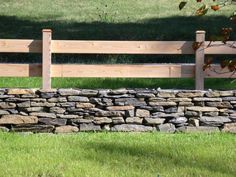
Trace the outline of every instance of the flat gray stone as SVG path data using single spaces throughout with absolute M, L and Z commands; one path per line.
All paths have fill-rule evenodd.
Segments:
M 114 125 L 118 124 L 122 124 L 125 123 L 124 119 L 122 118 L 124 117 L 112 117 L 112 122 Z
M 66 110 L 62 108 L 58 107 L 51 107 L 49 111 L 49 112 L 54 113 L 61 114 L 65 113 Z
M 89 124 L 85 123 L 84 123 L 80 124 L 79 128 L 80 126 L 80 131 L 101 131 L 102 130 L 100 125 L 96 125 L 92 123 L 87 123 Z
M 136 112 L 136 116 L 139 117 L 150 117 L 150 112 L 148 110 L 142 109 L 137 109 Z
M 56 126 L 55 133 L 75 133 L 79 131 L 79 128 L 75 126 L 65 125 L 67 126 L 63 126 L 57 127 Z
M 213 126 L 221 126 L 225 123 L 228 123 L 232 121 L 228 118 L 230 117 L 219 116 L 213 117 L 208 117 L 204 116 L 200 118 L 200 122 L 204 124 L 204 125 Z
M 177 129 L 178 132 L 193 133 L 202 133 L 200 132 L 211 133 L 220 132 L 219 128 L 217 127 L 203 126 L 195 127 L 189 126 L 185 126 L 187 127 L 181 127 Z
M 48 125 L 62 126 L 66 125 L 67 119 L 61 119 L 47 118 L 40 118 L 39 117 L 38 122 L 41 123 Z
M 60 95 L 65 96 L 71 96 L 78 95 L 82 92 L 81 91 L 73 89 L 59 89 L 58 92 Z
M 142 124 L 143 120 L 142 118 L 138 117 L 127 117 L 129 118 L 125 118 L 127 119 L 125 120 L 127 124 Z
M 177 107 L 170 107 L 165 109 L 165 113 L 177 113 Z
M 139 125 L 127 124 L 122 124 L 120 125 L 116 125 L 110 129 L 112 130 L 110 131 L 119 132 L 150 132 L 155 130 L 156 129 L 150 126 Z
M 32 116 L 36 116 L 42 118 L 56 118 L 56 115 L 53 113 L 37 112 L 33 112 L 29 114 Z
M 96 124 L 100 125 L 101 124 L 108 124 L 112 123 L 112 119 L 107 117 L 96 117 L 93 119 L 93 123 Z
M 44 108 L 42 107 L 31 107 L 23 109 L 27 112 L 43 112 L 44 110 Z
M 141 98 L 151 98 L 155 97 L 155 95 L 151 93 L 138 93 L 137 92 L 136 97 Z
M 16 107 L 16 104 L 14 103 L 4 102 L 0 102 L 0 109 L 11 109 Z
M 201 97 L 200 97 L 193 98 L 193 101 L 202 101 L 207 102 L 205 101 L 210 102 L 221 102 L 222 100 L 222 98 L 211 98 Z
M 54 126 L 52 125 L 41 125 L 38 124 L 34 125 L 17 125 L 12 127 L 11 131 L 14 132 L 26 132 L 41 133 L 49 133 L 53 132 Z
M 118 98 L 120 99 L 115 99 L 115 105 L 127 105 L 136 106 L 134 107 L 139 106 L 145 106 L 147 105 L 145 101 L 141 101 L 136 98 Z
M 30 101 L 25 101 L 27 102 L 17 103 L 17 107 L 22 108 L 26 108 L 30 107 L 31 104 Z
M 41 102 L 31 102 L 31 106 L 34 107 L 53 107 L 57 104 L 54 103 L 42 102 Z
M 186 108 L 188 112 L 189 111 L 206 112 L 213 112 L 218 111 L 220 110 L 214 107 L 205 107 L 207 106 L 203 107 L 197 106 L 191 106 L 193 107 L 188 107 Z
M 0 115 L 9 115 L 10 113 L 8 111 L 4 110 L 0 110 Z
M 203 96 L 205 92 L 199 91 L 182 91 L 178 93 L 177 92 L 177 97 L 188 98 L 203 97 Z
M 48 99 L 48 102 L 51 103 L 60 103 L 67 102 L 67 101 L 66 97 L 58 97 L 56 98 L 52 98 Z
M 163 133 L 173 133 L 177 130 L 176 129 L 174 125 L 170 123 L 165 123 L 167 124 L 162 124 L 157 126 L 157 130 Z
M 221 97 L 234 96 L 234 91 L 219 91 Z
M 68 101 L 73 102 L 89 102 L 89 99 L 87 97 L 79 96 L 69 96 L 68 99 Z
M 164 123 L 165 119 L 159 118 L 144 118 L 144 123 L 147 125 L 159 125 Z
M 222 97 L 222 100 L 225 101 L 236 101 L 236 96 L 234 97 Z
M 80 93 L 81 96 L 91 96 L 89 97 L 93 96 L 97 96 L 98 95 L 98 91 L 97 90 L 83 89 L 82 89 Z
M 77 119 L 82 117 L 78 115 L 67 114 L 69 115 L 57 114 L 57 117 L 63 119 Z
M 206 102 L 206 106 L 212 107 L 223 108 L 233 108 L 233 106 L 229 103 L 231 102 Z
M 168 114 L 160 112 L 155 112 L 157 113 L 153 113 L 152 116 L 152 117 L 161 118 L 172 118 L 183 117 L 184 115 L 184 113 L 182 112 L 176 113 L 172 113 Z
M 177 124 L 183 124 L 187 122 L 189 120 L 185 117 L 177 117 L 179 118 L 174 118 L 169 121 L 170 123 Z
M 152 106 L 175 106 L 178 104 L 175 102 L 149 102 L 149 105 Z
M 126 114 L 125 113 L 124 111 L 99 111 L 95 113 L 96 116 L 103 117 L 122 117 Z

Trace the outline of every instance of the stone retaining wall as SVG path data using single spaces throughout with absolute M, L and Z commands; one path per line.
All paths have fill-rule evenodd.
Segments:
M 130 89 L 108 90 L 65 89 L 51 90 L 16 89 L 0 89 L 0 131 L 25 132 L 42 132 L 67 133 L 85 131 L 110 131 L 115 132 L 120 131 L 125 132 L 136 131 L 140 132 L 153 131 L 167 132 L 171 133 L 178 132 L 194 132 L 198 131 L 211 132 L 219 131 L 232 132 L 236 132 L 236 91 L 201 91 L 171 90 L 149 89 Z

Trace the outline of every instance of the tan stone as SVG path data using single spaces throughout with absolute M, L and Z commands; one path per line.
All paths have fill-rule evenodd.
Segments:
M 121 111 L 130 110 L 134 109 L 134 106 L 111 106 L 106 108 L 108 109 L 106 110 L 113 111 Z
M 175 106 L 178 104 L 174 102 L 149 102 L 149 105 L 152 106 Z
M 78 108 L 93 108 L 96 106 L 90 103 L 77 103 L 76 106 Z
M 0 109 L 11 109 L 16 107 L 16 104 L 15 103 L 1 102 L 0 105 Z
M 72 133 L 80 131 L 79 130 L 79 128 L 75 126 L 71 126 L 67 125 L 68 126 L 64 126 L 56 127 L 55 132 L 56 133 Z
M 136 112 L 136 116 L 139 117 L 150 117 L 150 112 L 148 110 L 142 109 L 137 109 Z
M 236 133 L 236 123 L 228 123 L 224 124 L 224 127 L 222 131 L 224 132 L 235 133 Z
M 176 94 L 177 93 L 173 92 L 169 91 L 170 92 L 166 91 L 160 91 L 157 95 L 158 97 L 165 98 L 174 98 Z
M 11 124 L 15 125 L 22 124 L 31 124 L 38 123 L 38 118 L 35 116 L 30 116 L 14 115 L 3 115 L 0 120 L 0 124 Z
M 12 95 L 31 95 L 35 94 L 35 90 L 31 89 L 8 89 L 7 94 Z
M 215 112 L 220 110 L 214 107 L 206 107 L 194 106 L 192 107 L 187 107 L 186 109 L 190 111 L 205 112 Z

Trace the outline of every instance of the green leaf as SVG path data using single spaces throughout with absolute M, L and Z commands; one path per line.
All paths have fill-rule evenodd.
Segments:
M 181 10 L 186 6 L 187 2 L 188 1 L 184 1 L 180 2 L 179 6 L 179 10 Z

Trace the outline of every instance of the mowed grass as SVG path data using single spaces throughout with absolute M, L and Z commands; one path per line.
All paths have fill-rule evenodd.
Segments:
M 1 0 L 0 7 L 0 38 L 38 39 L 42 38 L 41 29 L 50 27 L 53 31 L 53 39 L 102 40 L 162 40 L 166 41 L 183 40 L 195 40 L 195 30 L 207 30 L 207 39 L 211 35 L 219 34 L 222 27 L 232 27 L 236 29 L 236 25 L 231 23 L 228 17 L 233 13 L 235 6 L 228 6 L 216 12 L 210 10 L 208 15 L 201 17 L 194 16 L 194 11 L 201 5 L 189 0 L 187 8 L 179 12 L 178 5 L 181 0 L 172 0 L 171 2 L 166 0 L 98 0 L 72 0 L 68 1 L 64 0 L 10 0 Z M 52 82 L 54 87 L 74 87 L 97 88 L 142 87 L 183 88 L 194 88 L 194 81 L 190 79 L 108 79 L 104 78 L 100 79 L 70 79 L 56 79 Z M 57 55 L 53 54 L 53 63 L 87 63 L 85 64 L 97 63 L 101 64 L 108 63 L 114 64 L 119 63 L 194 63 L 194 56 L 184 55 L 182 56 L 138 55 Z M 0 54 L 0 63 L 41 63 L 41 55 L 33 54 Z M 37 79 L 13 79 L 7 80 L 1 77 L 0 82 L 0 87 L 28 87 L 32 85 L 35 87 L 41 87 Z M 213 88 L 228 89 L 235 88 L 235 84 L 226 83 L 224 79 L 219 79 L 221 80 L 206 82 L 207 88 Z M 215 60 L 224 59 L 232 59 L 236 56 L 217 56 Z M 212 0 L 204 0 L 207 4 L 212 3 Z M 231 39 L 235 39 L 235 33 Z
M 27 177 L 43 176 L 48 177 L 60 177 L 64 176 L 73 177 L 142 177 L 158 177 L 191 177 L 235 177 L 236 171 L 236 139 L 235 135 L 227 134 L 176 134 L 142 133 L 101 133 L 95 134 L 91 133 L 80 133 L 76 135 L 43 135 L 39 134 L 33 135 L 0 133 L 0 176 L 8 177 L 12 176 Z
M 105 88 L 109 89 L 128 88 L 151 88 L 158 89 L 156 88 L 167 89 L 194 89 L 194 79 L 163 79 L 137 79 L 115 78 L 52 78 L 52 88 L 70 88 L 93 89 L 100 89 Z M 12 78 L 6 77 L 4 78 L 0 78 L 0 88 L 42 88 L 42 79 L 37 77 L 35 78 Z M 236 81 L 233 79 L 228 78 L 224 79 L 205 79 L 205 89 L 229 90 L 232 90 L 236 88 Z

